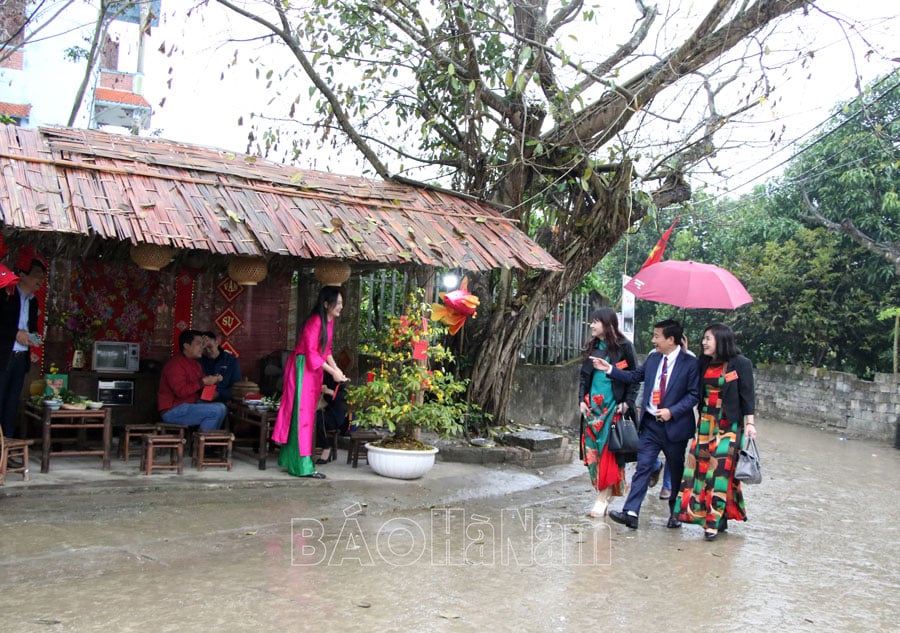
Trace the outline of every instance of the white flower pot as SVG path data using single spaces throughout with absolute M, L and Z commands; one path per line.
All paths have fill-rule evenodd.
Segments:
M 387 477 L 402 479 L 413 479 L 421 477 L 433 467 L 438 449 L 433 447 L 428 450 L 421 450 L 417 451 L 394 449 L 379 447 L 366 443 L 368 465 L 378 474 Z

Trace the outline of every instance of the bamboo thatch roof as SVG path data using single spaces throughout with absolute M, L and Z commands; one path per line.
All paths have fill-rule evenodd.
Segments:
M 0 220 L 4 226 L 24 230 L 103 239 L 133 244 L 145 242 L 224 255 L 281 255 L 309 260 L 334 259 L 367 264 L 394 265 L 408 263 L 479 270 L 508 267 L 559 270 L 561 265 L 491 205 L 443 191 L 404 184 L 299 169 L 225 151 L 157 139 L 66 128 L 27 129 L 10 125 L 0 126 Z

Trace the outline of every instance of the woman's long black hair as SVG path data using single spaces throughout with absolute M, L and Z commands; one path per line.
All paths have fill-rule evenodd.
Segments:
M 318 316 L 321 320 L 321 326 L 319 338 L 320 351 L 324 353 L 327 346 L 327 312 L 337 301 L 338 296 L 341 296 L 341 291 L 339 286 L 326 285 L 321 288 L 318 295 L 316 304 L 312 309 L 308 318 L 312 318 Z
M 729 326 L 722 323 L 715 323 L 708 325 L 704 330 L 704 334 L 711 331 L 716 343 L 716 348 L 715 359 L 727 362 L 741 353 L 741 351 L 737 345 L 735 333 Z
M 612 308 L 605 307 L 592 311 L 590 318 L 590 322 L 600 321 L 603 325 L 604 331 L 604 338 L 606 345 L 607 352 L 612 354 L 618 351 L 619 347 L 619 341 L 624 338 L 624 334 L 619 330 L 618 315 Z M 595 348 L 599 341 L 596 337 L 592 337 L 586 343 L 582 351 L 585 358 L 589 356 L 591 351 Z

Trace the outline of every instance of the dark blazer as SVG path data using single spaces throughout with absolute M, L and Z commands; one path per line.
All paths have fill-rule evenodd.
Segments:
M 612 386 L 614 398 L 617 403 L 626 402 L 631 410 L 635 410 L 635 403 L 639 387 L 639 383 L 627 383 L 613 380 Z M 616 353 L 609 353 L 610 363 L 615 364 L 625 360 L 629 370 L 636 368 L 637 360 L 633 344 L 627 339 L 618 340 L 619 348 Z M 580 372 L 579 387 L 579 404 L 584 401 L 584 396 L 590 393 L 594 369 L 590 356 L 582 364 Z
M 735 372 L 738 379 L 723 384 L 720 394 L 723 408 L 724 418 L 730 422 L 738 422 L 742 425 L 744 416 L 755 414 L 755 387 L 751 361 L 741 354 L 729 360 L 725 373 Z M 712 360 L 709 356 L 704 355 L 698 360 L 699 390 L 701 397 L 704 393 L 703 377 Z
M 18 328 L 19 314 L 21 306 L 20 296 L 16 286 L 0 289 L 0 367 L 6 368 L 13 349 Z M 38 304 L 37 298 L 33 298 L 29 305 L 28 332 L 37 332 Z
M 673 418 L 665 423 L 666 436 L 670 442 L 685 441 L 693 437 L 696 427 L 694 409 L 698 402 L 699 385 L 697 359 L 681 350 L 676 358 L 673 370 L 668 375 L 666 391 L 658 408 L 669 408 Z M 659 352 L 653 352 L 647 358 L 645 364 L 632 371 L 623 371 L 613 366 L 609 377 L 623 382 L 636 383 L 644 382 L 646 377 L 651 381 L 643 390 L 641 409 L 646 412 L 652 393 L 652 383 L 663 357 Z

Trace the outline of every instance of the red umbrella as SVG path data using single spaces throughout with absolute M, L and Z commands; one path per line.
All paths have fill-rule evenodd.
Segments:
M 753 301 L 750 295 L 738 279 L 728 271 L 717 266 L 691 261 L 666 260 L 649 266 L 641 270 L 625 285 L 625 289 L 630 291 L 638 298 L 686 308 L 732 309 Z

